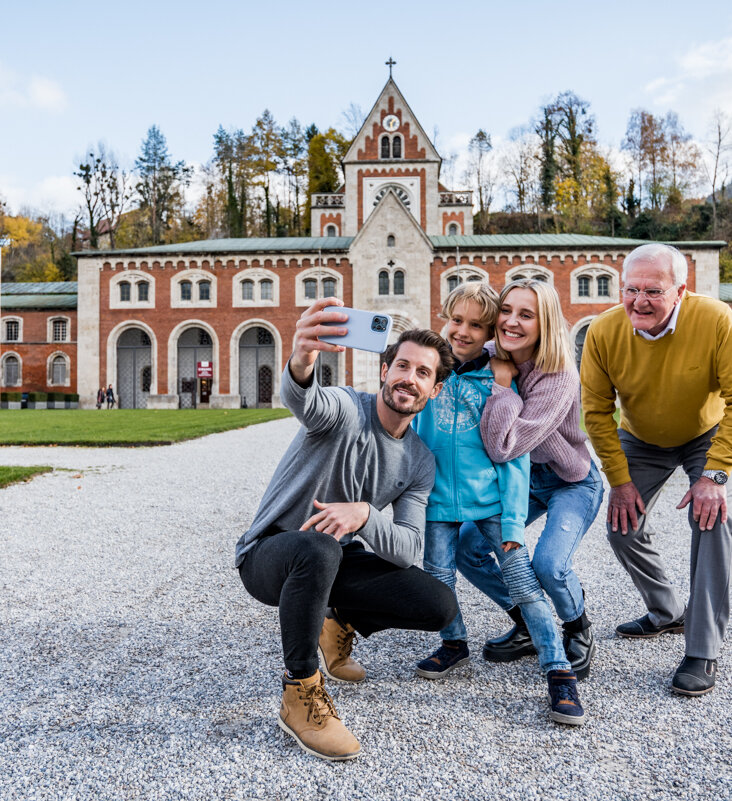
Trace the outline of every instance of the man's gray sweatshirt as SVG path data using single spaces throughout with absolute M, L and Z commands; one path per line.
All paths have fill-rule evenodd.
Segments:
M 297 530 L 318 510 L 312 505 L 315 499 L 323 503 L 367 502 L 370 507 L 368 520 L 357 533 L 377 555 L 401 567 L 413 565 L 422 553 L 426 503 L 435 477 L 434 457 L 410 426 L 400 440 L 385 432 L 378 417 L 376 395 L 355 392 L 351 387 L 321 388 L 314 379 L 308 387 L 303 388 L 294 381 L 287 364 L 282 377 L 281 399 L 303 425 L 280 462 L 262 499 L 252 525 L 236 545 L 236 568 L 242 563 L 247 553 L 264 532 Z M 393 519 L 381 511 L 390 504 L 393 511 Z M 353 533 L 340 539 L 343 545 L 353 540 Z

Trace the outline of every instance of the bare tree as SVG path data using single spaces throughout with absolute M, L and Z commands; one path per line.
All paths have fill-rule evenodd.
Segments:
M 711 189 L 711 195 L 713 214 L 713 236 L 717 236 L 717 193 L 720 186 L 725 187 L 730 168 L 730 162 L 729 155 L 732 150 L 732 121 L 728 115 L 720 109 L 716 109 L 713 113 L 709 128 L 709 133 L 706 145 L 707 156 L 703 161 L 705 173 Z
M 366 116 L 360 105 L 352 102 L 347 109 L 342 112 L 342 116 L 344 121 L 344 126 L 346 133 L 350 138 L 354 138 L 358 133 L 363 125 Z
M 540 139 L 528 126 L 513 128 L 509 135 L 509 141 L 503 148 L 501 160 L 501 168 L 509 194 L 515 199 L 514 208 L 522 214 L 532 210 L 539 193 L 540 149 Z

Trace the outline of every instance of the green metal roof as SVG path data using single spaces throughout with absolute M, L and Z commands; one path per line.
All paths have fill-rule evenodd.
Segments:
M 474 248 L 545 248 L 549 247 L 560 248 L 627 248 L 649 243 L 649 240 L 575 234 L 500 234 L 491 235 L 431 236 L 430 240 L 435 248 L 448 248 L 453 249 L 457 247 Z M 666 242 L 677 247 L 712 248 L 722 249 L 727 243 L 722 241 Z
M 0 286 L 0 294 L 4 295 L 60 295 L 77 294 L 78 290 L 78 282 L 3 282 Z
M 261 238 L 213 239 L 150 247 L 99 251 L 83 251 L 72 254 L 78 257 L 145 256 L 265 253 L 336 251 L 347 251 L 355 237 L 274 237 Z M 430 236 L 430 240 L 435 249 L 452 249 L 459 247 L 474 249 L 541 248 L 621 248 L 630 248 L 643 244 L 647 244 L 649 240 L 575 234 L 501 234 L 497 235 Z M 720 249 L 728 243 L 722 241 L 679 241 L 666 243 L 684 248 L 705 249 Z
M 719 299 L 725 301 L 732 302 L 732 283 L 720 283 L 719 288 Z
M 50 295 L 35 294 L 17 295 L 11 294 L 6 296 L 4 293 L 0 299 L 0 310 L 5 311 L 23 309 L 73 309 L 77 308 L 77 294 Z
M 264 253 L 277 252 L 309 252 L 342 250 L 347 251 L 354 237 L 273 237 L 271 238 L 249 238 L 204 240 L 143 248 L 122 249 L 101 251 L 84 251 L 71 254 L 80 257 L 96 258 L 100 256 L 129 255 L 140 256 L 144 255 L 207 254 L 245 253 L 260 252 Z

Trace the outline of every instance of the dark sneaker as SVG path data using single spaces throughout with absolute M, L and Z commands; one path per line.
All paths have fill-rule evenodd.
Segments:
M 459 666 L 469 661 L 469 650 L 466 641 L 457 640 L 453 641 L 444 641 L 441 647 L 429 657 L 419 662 L 416 667 L 417 675 L 429 679 L 435 679 L 443 677 Z
M 694 696 L 702 695 L 711 691 L 715 685 L 717 669 L 717 660 L 708 659 L 685 656 L 676 671 L 672 681 L 672 690 L 679 694 Z
M 628 638 L 654 638 L 666 633 L 682 633 L 684 630 L 684 614 L 676 620 L 658 627 L 652 623 L 648 614 L 642 617 L 632 621 L 618 625 L 615 632 L 620 636 Z
M 556 722 L 572 725 L 583 725 L 585 714 L 580 702 L 577 687 L 577 679 L 573 671 L 565 670 L 551 670 L 547 675 L 551 708 L 549 717 Z
M 591 626 L 578 631 L 569 631 L 565 628 L 563 634 L 563 644 L 566 655 L 578 680 L 584 680 L 589 674 L 591 661 L 596 651 L 596 647 Z
M 483 658 L 487 661 L 498 662 L 508 662 L 516 660 L 524 656 L 537 654 L 526 626 L 522 623 L 514 625 L 510 631 L 498 637 L 487 640 L 482 651 Z

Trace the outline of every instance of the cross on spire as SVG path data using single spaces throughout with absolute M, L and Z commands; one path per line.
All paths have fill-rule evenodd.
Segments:
M 392 75 L 392 68 L 397 62 L 393 60 L 394 59 L 390 56 L 389 60 L 384 63 L 389 67 L 389 76 L 391 79 Z

